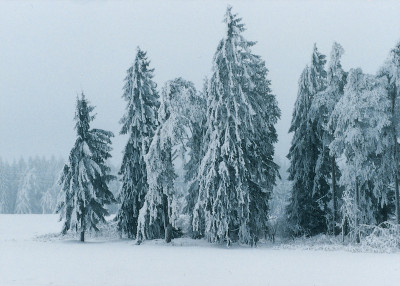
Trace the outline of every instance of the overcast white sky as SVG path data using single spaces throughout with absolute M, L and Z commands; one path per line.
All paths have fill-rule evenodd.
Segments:
M 21 2 L 0 1 L 0 157 L 10 161 L 18 157 L 61 155 L 66 159 L 75 139 L 74 124 L 73 120 L 76 96 L 82 89 L 96 107 L 97 118 L 92 126 L 113 131 L 117 135 L 114 139 L 113 163 L 119 164 L 123 147 L 127 138 L 118 135 L 120 128 L 118 122 L 123 113 L 125 104 L 121 98 L 123 82 L 126 70 L 132 62 L 138 45 L 147 51 L 155 71 L 155 79 L 160 88 L 166 80 L 180 76 L 192 81 L 200 89 L 203 77 L 210 74 L 213 54 L 224 32 L 223 18 L 227 3 L 231 3 L 235 12 L 242 16 L 247 29 L 244 36 L 259 43 L 252 49 L 266 60 L 273 91 L 276 95 L 282 112 L 282 117 L 278 125 L 279 142 L 276 146 L 278 155 L 282 157 L 288 153 L 291 137 L 288 132 L 293 106 L 296 98 L 298 78 L 303 68 L 310 60 L 313 43 L 316 42 L 321 52 L 329 55 L 333 40 L 341 43 L 346 51 L 343 60 L 344 68 L 361 67 L 364 72 L 375 73 L 391 49 L 400 38 L 400 1 L 245 1 L 153 1 L 127 2 L 119 1 Z

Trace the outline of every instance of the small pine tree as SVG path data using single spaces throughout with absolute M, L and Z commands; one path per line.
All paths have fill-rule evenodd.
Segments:
M 92 229 L 99 231 L 97 226 L 99 222 L 105 223 L 105 217 L 109 213 L 103 206 L 116 201 L 113 196 L 108 187 L 108 183 L 115 178 L 110 173 L 110 169 L 106 164 L 106 160 L 111 157 L 110 153 L 111 149 L 111 138 L 114 135 L 110 132 L 99 129 L 90 129 L 90 123 L 94 120 L 95 116 L 90 113 L 95 109 L 89 103 L 82 92 L 81 98 L 77 98 L 77 103 L 75 116 L 77 136 L 76 142 L 70 153 L 68 162 L 64 167 L 59 180 L 63 199 L 58 205 L 57 212 L 60 213 L 60 218 L 65 220 L 62 232 L 64 234 L 70 229 L 74 229 L 81 234 L 80 240 L 83 242 L 85 238 L 85 231 Z
M 46 175 L 48 168 L 48 161 L 43 157 L 36 156 L 33 158 L 29 158 L 28 163 L 28 167 L 33 173 L 35 178 L 35 184 L 30 188 L 29 197 L 29 201 L 31 212 L 37 214 L 42 213 L 41 200 L 49 185 L 51 181 Z
M 45 192 L 43 193 L 42 197 L 40 203 L 41 201 L 42 214 L 51 213 L 53 209 L 53 208 L 56 204 L 56 201 L 55 203 L 54 198 L 53 193 L 51 188 L 50 188 Z
M 22 180 L 20 186 L 18 190 L 16 204 L 15 213 L 20 214 L 27 214 L 32 213 L 32 208 L 31 204 L 32 200 L 32 194 L 36 191 L 37 187 L 37 179 L 36 170 L 32 168 L 29 168 L 22 178 Z
M 119 172 L 122 177 L 122 184 L 119 198 L 121 202 L 121 206 L 116 217 L 118 230 L 121 234 L 125 234 L 130 238 L 134 238 L 137 233 L 137 228 L 139 211 L 143 206 L 145 196 L 148 191 L 146 163 L 144 157 L 148 151 L 150 142 L 157 124 L 157 110 L 159 105 L 155 82 L 152 80 L 154 69 L 149 68 L 150 63 L 145 52 L 138 48 L 134 64 L 128 69 L 125 82 L 123 98 L 127 101 L 126 113 L 121 120 L 122 127 L 121 134 L 129 134 L 129 139 L 125 149 L 122 164 Z

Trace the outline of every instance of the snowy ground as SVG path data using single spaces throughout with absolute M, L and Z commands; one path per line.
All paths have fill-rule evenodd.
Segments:
M 61 239 L 49 234 L 58 232 L 62 228 L 55 215 L 0 215 L 0 286 L 19 285 L 110 285 L 114 286 L 123 285 L 274 285 L 400 285 L 400 253 L 390 254 L 368 253 L 354 253 L 346 251 L 322 251 L 291 249 L 274 249 L 270 247 L 251 248 L 237 247 L 229 249 L 222 246 L 211 246 L 203 241 L 194 241 L 187 239 L 179 239 L 174 241 L 173 245 L 165 245 L 162 241 L 148 242 L 139 246 L 128 240 L 106 239 L 91 239 L 83 244 L 69 238 Z

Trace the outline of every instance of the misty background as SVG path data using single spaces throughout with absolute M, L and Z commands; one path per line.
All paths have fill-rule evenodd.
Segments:
M 212 58 L 219 41 L 224 35 L 223 17 L 228 3 L 233 6 L 233 11 L 241 16 L 247 28 L 245 38 L 258 42 L 252 50 L 263 57 L 268 68 L 273 91 L 276 95 L 282 115 L 277 127 L 279 141 L 276 145 L 276 156 L 283 158 L 288 154 L 291 138 L 288 133 L 294 104 L 297 94 L 297 82 L 302 70 L 310 61 L 314 41 L 322 53 L 329 55 L 333 41 L 339 42 L 344 48 L 343 66 L 346 71 L 351 67 L 361 67 L 365 73 L 375 73 L 386 58 L 390 50 L 400 38 L 400 2 L 396 1 L 171 1 L 112 1 L 26 2 L 1 1 L 0 6 L 0 157 L 9 161 L 22 157 L 37 156 L 61 156 L 66 159 L 75 141 L 74 118 L 76 96 L 83 91 L 96 109 L 97 117 L 92 126 L 112 131 L 116 136 L 113 140 L 112 164 L 119 166 L 127 137 L 119 135 L 120 127 L 119 121 L 124 111 L 125 103 L 121 97 L 126 71 L 133 61 L 137 45 L 147 51 L 160 90 L 166 81 L 180 76 L 195 83 L 197 89 L 201 89 L 203 78 L 211 73 Z

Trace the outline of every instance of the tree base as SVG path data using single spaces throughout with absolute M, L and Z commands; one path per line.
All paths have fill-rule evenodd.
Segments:
M 168 224 L 165 230 L 165 239 L 166 243 L 170 243 L 172 239 L 172 225 L 170 224 Z

